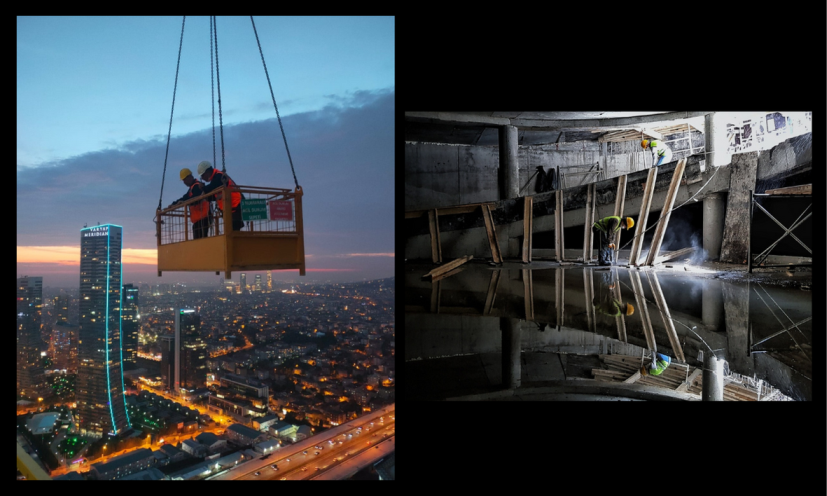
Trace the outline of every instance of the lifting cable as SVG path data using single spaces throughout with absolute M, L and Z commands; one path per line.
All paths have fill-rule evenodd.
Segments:
M 257 42 L 260 51 L 261 57 L 268 83 L 269 88 L 276 112 L 279 124 L 284 141 L 295 184 L 298 190 L 299 186 L 296 177 L 291 157 L 279 113 L 277 107 L 273 92 L 272 87 L 263 54 L 256 28 L 254 23 L 253 16 L 250 16 Z
M 219 117 L 220 121 L 220 130 L 222 154 L 222 173 L 226 173 L 224 144 L 223 135 L 223 125 L 222 110 L 220 92 L 220 79 L 218 55 L 217 34 L 217 23 L 214 16 L 211 16 L 213 21 L 215 46 L 215 61 L 216 63 L 215 68 L 218 91 Z
M 213 60 L 214 55 L 213 42 L 213 35 L 214 29 L 213 20 L 213 16 L 210 16 L 210 36 L 211 58 L 211 93 L 212 115 L 212 127 L 213 149 L 213 153 L 214 157 L 213 164 L 216 164 L 215 155 L 215 134 L 214 117 L 215 97 L 214 93 L 215 87 L 214 77 Z
M 164 167 L 164 174 L 162 178 L 161 194 L 159 197 L 158 210 L 161 210 L 162 204 L 161 205 L 162 200 L 165 175 L 171 132 L 172 119 L 174 111 L 175 96 L 177 89 L 177 85 L 178 73 L 180 65 L 180 59 L 184 29 L 186 16 L 184 16 L 182 22 L 182 30 L 179 42 L 179 50 L 174 89 L 168 136 L 168 140 L 166 149 Z

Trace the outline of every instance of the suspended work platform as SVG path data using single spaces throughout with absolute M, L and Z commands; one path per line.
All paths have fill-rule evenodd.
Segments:
M 236 187 L 223 186 L 211 192 L 174 205 L 156 212 L 156 230 L 158 254 L 158 276 L 164 271 L 214 271 L 218 274 L 223 271 L 228 280 L 233 271 L 276 270 L 299 269 L 300 275 L 305 276 L 305 264 L 301 198 L 303 193 L 300 185 L 294 190 L 240 185 Z M 244 227 L 238 231 L 232 230 L 232 214 L 231 201 L 224 201 L 223 210 L 218 209 L 217 203 L 211 208 L 206 236 L 194 239 L 193 224 L 190 219 L 190 206 L 200 202 L 214 194 L 221 194 L 228 199 L 233 191 L 242 193 L 244 198 L 238 208 L 256 220 L 244 220 Z

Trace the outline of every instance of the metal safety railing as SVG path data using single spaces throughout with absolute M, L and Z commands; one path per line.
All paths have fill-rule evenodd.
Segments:
M 158 239 L 158 246 L 188 241 L 199 238 L 221 236 L 232 229 L 232 211 L 231 192 L 240 192 L 243 196 L 242 203 L 237 208 L 244 211 L 256 204 L 255 220 L 245 220 L 241 232 L 253 232 L 265 234 L 297 234 L 301 229 L 301 186 L 295 191 L 288 189 L 239 185 L 235 187 L 223 186 L 211 192 L 176 204 L 156 212 L 156 235 Z M 221 195 L 225 198 L 223 210 L 219 209 L 217 202 L 209 202 L 209 213 L 205 224 L 202 219 L 197 227 L 191 220 L 190 206 L 198 205 L 215 195 Z

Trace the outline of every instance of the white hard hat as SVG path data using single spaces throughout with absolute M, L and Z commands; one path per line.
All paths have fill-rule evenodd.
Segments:
M 201 175 L 209 168 L 212 167 L 211 163 L 207 161 L 203 161 L 198 164 L 197 169 L 198 174 Z

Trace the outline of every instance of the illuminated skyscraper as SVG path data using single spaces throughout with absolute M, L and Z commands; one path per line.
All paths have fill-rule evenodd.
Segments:
M 67 295 L 59 295 L 54 298 L 54 306 L 55 312 L 56 322 L 68 322 L 68 310 L 69 300 Z
M 176 340 L 174 335 L 164 335 L 159 337 L 161 349 L 161 375 L 164 388 L 174 392 L 177 372 L 176 349 Z
M 17 279 L 17 389 L 19 394 L 26 398 L 35 399 L 44 393 L 45 378 L 43 369 L 40 362 L 41 332 L 42 282 L 42 277 L 25 277 Z
M 267 288 L 268 292 L 271 291 L 272 291 L 272 278 L 271 271 L 268 270 L 267 273 Z
M 246 277 L 246 273 L 241 273 L 240 276 L 240 283 L 242 293 L 247 291 Z
M 125 369 L 132 369 L 137 367 L 137 355 L 139 323 L 139 290 L 131 284 L 123 284 L 123 294 L 124 298 L 122 316 L 123 350 L 123 365 Z
M 260 274 L 256 274 L 255 279 L 255 291 L 257 292 L 261 292 L 262 289 L 261 284 L 261 276 Z
M 191 391 L 198 388 L 206 387 L 206 381 L 207 369 L 206 365 L 207 351 L 207 345 L 200 335 L 200 317 L 193 309 L 179 309 L 176 313 L 176 349 L 178 353 L 175 363 L 180 364 L 177 370 L 176 384 L 179 391 L 183 389 Z
M 77 408 L 75 414 L 80 433 L 92 436 L 113 435 L 130 426 L 124 395 L 121 340 L 122 285 L 121 273 L 122 227 L 108 224 L 81 229 L 79 324 L 78 356 L 79 362 L 76 389 Z

